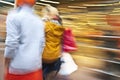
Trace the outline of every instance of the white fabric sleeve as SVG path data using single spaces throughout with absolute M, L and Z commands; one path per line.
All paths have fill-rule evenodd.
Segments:
M 15 52 L 17 49 L 19 45 L 19 38 L 18 29 L 16 24 L 17 24 L 15 20 L 14 21 L 13 17 L 8 16 L 7 18 L 6 25 L 6 30 L 7 32 L 5 44 L 6 45 L 5 49 L 5 53 L 4 56 L 8 58 L 12 58 L 15 54 Z

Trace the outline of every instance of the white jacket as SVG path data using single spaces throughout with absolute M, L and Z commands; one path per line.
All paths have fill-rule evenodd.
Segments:
M 10 13 L 9 14 L 7 18 L 6 25 L 7 31 L 6 44 L 5 53 L 5 57 L 12 58 L 9 69 L 9 73 L 16 74 L 23 74 L 31 72 L 35 70 L 37 70 L 42 68 L 42 53 L 44 46 L 45 41 L 44 30 L 44 24 L 40 18 L 34 14 L 31 7 L 27 6 L 24 6 L 15 10 Z

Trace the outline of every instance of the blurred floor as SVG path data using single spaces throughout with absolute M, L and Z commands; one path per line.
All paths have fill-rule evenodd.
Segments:
M 71 80 L 101 80 L 97 78 L 93 75 L 94 73 L 88 70 L 84 69 L 83 68 L 79 66 L 79 69 L 73 73 L 69 76 Z M 3 66 L 3 60 L 4 62 L 3 57 L 3 51 L 0 51 L 0 80 L 3 80 L 3 69 L 4 71 Z
M 101 80 L 99 79 L 93 74 L 96 74 L 90 71 L 79 67 L 79 69 L 75 72 L 70 75 L 70 79 L 73 80 Z

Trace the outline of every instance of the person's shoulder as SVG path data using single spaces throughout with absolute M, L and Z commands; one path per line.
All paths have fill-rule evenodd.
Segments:
M 18 9 L 11 9 L 8 11 L 8 15 L 15 15 L 18 11 Z
M 7 19 L 11 19 L 10 20 L 14 19 L 17 14 L 17 10 L 16 9 L 12 9 L 8 11 Z

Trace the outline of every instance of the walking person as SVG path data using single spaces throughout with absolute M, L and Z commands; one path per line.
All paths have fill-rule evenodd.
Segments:
M 44 46 L 45 39 L 44 36 L 44 22 L 32 11 L 34 10 L 33 7 L 36 1 L 34 0 L 15 0 L 16 2 L 16 9 L 10 12 L 9 13 L 7 17 L 6 25 L 7 31 L 5 52 L 4 58 L 5 56 L 5 80 L 42 80 L 42 54 Z
M 54 7 L 49 5 L 45 7 L 45 9 L 44 7 L 42 11 L 43 13 L 43 20 L 44 20 L 46 24 L 45 25 L 45 31 L 46 35 L 45 33 L 46 39 L 45 47 L 44 49 L 42 58 L 43 60 L 43 70 L 44 80 L 60 80 L 57 77 L 58 73 L 60 69 L 60 67 L 62 63 L 61 59 L 62 47 L 62 40 L 64 29 L 64 27 L 62 25 L 62 21 L 60 17 L 59 18 L 59 13 L 57 9 Z

